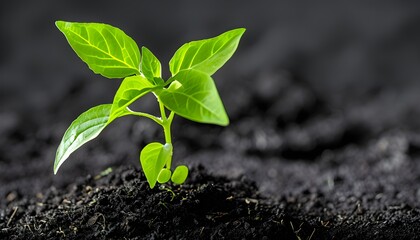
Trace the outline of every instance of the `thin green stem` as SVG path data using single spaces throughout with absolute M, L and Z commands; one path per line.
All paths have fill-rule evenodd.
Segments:
M 172 111 L 171 110 L 169 117 L 168 118 L 171 123 L 172 123 L 172 121 L 174 117 L 175 113 Z
M 160 111 L 162 120 L 165 121 L 167 120 L 165 109 L 165 107 L 163 103 L 160 103 L 162 102 L 158 99 Z
M 171 144 L 172 146 L 171 133 L 171 121 L 165 120 L 163 125 L 162 125 L 164 130 L 165 140 L 166 144 Z M 170 157 L 166 163 L 166 168 L 170 170 L 171 168 L 172 157 L 173 151 L 173 146 L 171 149 Z
M 163 120 L 163 124 L 162 124 L 164 131 L 165 138 L 165 142 L 172 145 L 171 132 L 171 125 L 173 118 L 174 115 L 172 111 L 168 119 Z M 169 159 L 166 164 L 166 168 L 170 170 L 171 169 L 172 155 L 173 151 L 171 148 L 171 154 L 170 152 L 171 157 Z
M 171 136 L 171 124 L 174 116 L 174 112 L 171 111 L 171 112 L 168 118 L 166 115 L 166 113 L 164 104 L 158 99 L 160 111 L 161 113 L 162 124 L 161 124 L 164 130 L 165 140 L 166 143 L 172 143 Z
M 166 113 L 164 104 L 158 99 L 160 111 L 161 113 L 162 125 L 164 132 L 165 139 L 165 143 L 170 144 L 172 144 L 171 133 L 171 127 L 172 121 L 174 117 L 174 113 L 172 110 L 167 118 Z M 169 169 L 171 168 L 172 157 L 172 153 L 171 151 L 171 156 L 169 159 L 166 164 L 166 168 Z
M 147 113 L 132 111 L 131 109 L 127 108 L 129 112 L 130 116 L 131 115 L 137 116 L 144 117 L 148 118 L 163 126 L 163 120 L 157 117 Z
M 171 135 L 171 123 L 168 121 L 166 122 L 162 125 L 164 130 L 165 140 L 166 143 L 168 143 L 172 144 Z

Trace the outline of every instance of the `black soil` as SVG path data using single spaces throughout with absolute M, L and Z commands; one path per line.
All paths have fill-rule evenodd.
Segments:
M 151 1 L 144 5 L 121 1 L 118 9 L 113 1 L 103 1 L 101 5 L 74 0 L 65 4 L 50 0 L 41 2 L 13 3 L 1 8 L 0 83 L 0 239 L 335 239 L 420 239 L 420 80 L 420 29 L 420 4 L 404 2 L 383 1 L 379 4 L 331 2 L 327 4 L 301 1 L 273 1 L 266 5 L 255 1 L 221 4 L 193 1 L 162 3 Z M 229 28 L 246 27 L 247 31 L 235 56 L 214 77 L 232 123 L 226 128 L 194 123 L 176 116 L 173 126 L 174 165 L 187 164 L 191 170 L 187 182 L 180 186 L 166 185 L 150 190 L 139 165 L 139 150 L 148 143 L 163 140 L 161 129 L 149 120 L 128 117 L 111 124 L 101 135 L 71 156 L 55 176 L 52 171 L 55 152 L 65 130 L 74 118 L 89 107 L 111 101 L 120 81 L 104 79 L 91 73 L 72 51 L 54 25 L 56 19 L 79 21 L 103 21 L 119 26 L 140 43 L 148 47 L 166 64 L 177 47 L 188 40 L 213 36 Z M 135 108 L 154 113 L 158 112 L 153 96 L 147 96 Z
M 279 236 L 292 239 L 298 236 L 317 236 L 316 229 L 299 220 L 293 220 L 284 214 L 284 209 L 272 204 L 259 195 L 255 184 L 244 179 L 229 180 L 225 178 L 208 175 L 202 167 L 193 169 L 188 182 L 180 186 L 163 186 L 159 189 L 151 190 L 140 171 L 129 168 L 121 168 L 111 173 L 87 178 L 79 183 L 70 185 L 67 190 L 50 189 L 35 199 L 25 200 L 15 204 L 6 212 L 2 212 L 2 216 L 13 216 L 2 220 L 0 237 L 14 239 L 56 239 L 60 238 L 75 239 L 229 239 L 245 238 L 250 239 L 273 239 Z

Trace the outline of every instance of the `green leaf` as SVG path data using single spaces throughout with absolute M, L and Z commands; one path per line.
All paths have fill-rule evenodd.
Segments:
M 165 168 L 161 170 L 158 176 L 158 177 L 157 181 L 162 184 L 168 182 L 170 180 L 171 176 L 171 171 L 169 169 Z
M 154 82 L 154 78 L 161 78 L 161 64 L 160 62 L 150 50 L 145 47 L 142 47 L 142 55 L 141 66 L 141 70 L 144 76 L 151 81 Z
M 82 23 L 58 21 L 56 23 L 57 28 L 64 34 L 72 48 L 76 53 L 89 67 L 94 72 L 108 78 L 123 78 L 132 75 L 139 75 L 140 55 L 139 48 L 132 38 L 128 36 L 121 30 L 115 27 L 106 24 L 98 23 Z
M 169 80 L 171 81 L 169 88 L 162 90 L 157 93 L 160 100 L 167 108 L 179 115 L 190 120 L 203 123 L 209 123 L 224 126 L 229 125 L 229 120 L 212 78 L 208 74 L 193 70 L 183 70 Z
M 183 69 L 193 69 L 212 75 L 229 60 L 237 48 L 241 37 L 245 31 L 245 28 L 238 28 L 224 33 L 216 37 L 208 39 L 190 42 L 185 44 L 178 49 L 170 61 L 170 70 L 173 76 Z
M 159 77 L 155 77 L 152 79 L 148 79 L 150 82 L 156 86 L 161 86 L 162 88 L 165 84 L 165 81 L 161 78 Z
M 89 141 L 97 137 L 104 128 L 110 123 L 109 118 L 110 112 L 112 105 L 110 104 L 104 104 L 92 108 L 83 113 L 75 120 L 72 123 L 65 133 L 57 150 L 54 165 L 54 173 L 56 174 L 59 168 L 66 159 L 76 150 Z
M 171 178 L 171 181 L 176 184 L 183 184 L 185 181 L 188 175 L 188 167 L 184 165 L 179 165 L 174 171 Z
M 168 143 L 164 145 L 154 142 L 145 146 L 141 152 L 140 156 L 140 160 L 143 171 L 150 186 L 150 188 L 154 188 L 159 174 L 168 160 L 172 157 L 172 145 Z
M 152 83 L 142 76 L 133 76 L 125 78 L 121 84 L 115 95 L 112 106 L 111 114 L 111 118 L 114 119 L 127 113 L 127 107 L 132 103 L 141 97 L 150 92 L 156 87 Z

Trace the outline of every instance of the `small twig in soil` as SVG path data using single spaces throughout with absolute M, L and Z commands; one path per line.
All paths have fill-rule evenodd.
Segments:
M 6 227 L 10 227 L 9 226 L 16 213 L 18 209 L 18 207 L 16 206 L 13 208 L 13 212 L 11 216 L 6 225 Z
M 161 206 L 165 207 L 168 211 L 169 209 L 164 202 L 160 201 L 159 201 L 158 205 L 163 205 Z
M 309 240 L 311 240 L 316 230 L 315 227 L 308 239 Z
M 299 233 L 302 229 L 302 225 L 304 224 L 303 222 L 300 224 L 298 229 L 296 231 L 293 224 L 290 220 L 289 224 L 290 223 L 292 230 L 295 234 L 298 239 L 301 240 L 301 236 L 300 238 Z

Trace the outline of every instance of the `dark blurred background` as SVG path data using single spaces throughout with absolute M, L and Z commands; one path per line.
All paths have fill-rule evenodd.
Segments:
M 257 114 L 263 115 L 278 108 L 293 112 L 300 104 L 315 108 L 322 106 L 330 116 L 336 115 L 369 122 L 368 127 L 378 132 L 394 128 L 401 128 L 415 131 L 420 129 L 420 3 L 416 1 L 200 1 L 193 0 L 172 1 L 44 1 L 13 1 L 1 3 L 0 14 L 0 173 L 12 172 L 14 176 L 0 178 L 2 183 L 19 185 L 17 178 L 33 174 L 49 179 L 44 185 L 49 185 L 52 181 L 52 166 L 55 150 L 64 131 L 71 121 L 83 111 L 97 104 L 111 102 L 120 81 L 107 79 L 93 74 L 71 49 L 63 36 L 55 27 L 54 21 L 59 20 L 86 22 L 104 22 L 121 28 L 141 46 L 147 46 L 162 62 L 164 73 L 168 75 L 168 61 L 179 46 L 188 41 L 212 37 L 232 28 L 243 27 L 248 29 L 235 55 L 214 77 L 234 126 L 241 119 Z M 296 82 L 305 87 L 305 91 L 283 90 L 285 78 L 290 86 Z M 13 172 L 11 165 L 16 163 L 27 166 L 24 173 Z M 124 141 L 117 135 L 120 131 L 113 128 L 107 133 L 118 141 Z M 86 156 L 109 160 L 106 154 L 90 153 Z M 143 107 L 154 111 L 153 101 L 146 100 Z M 74 168 L 63 166 L 63 177 Z M 296 120 L 290 119 L 277 120 L 277 124 Z M 75 164 L 84 165 L 86 160 L 74 160 Z M 248 112 L 251 106 L 263 109 Z M 136 148 L 135 140 L 130 147 L 130 151 Z M 285 99 L 279 103 L 269 105 L 278 99 Z M 106 144 L 97 151 L 108 150 Z M 307 104 L 312 100 L 321 104 Z M 123 127 L 123 123 L 117 123 L 117 127 Z M 181 121 L 177 126 L 184 126 Z M 103 162 L 104 167 L 110 162 Z
M 365 100 L 374 94 L 380 103 L 370 102 L 385 107 L 377 113 L 392 118 L 394 114 L 389 111 L 390 104 L 405 104 L 405 111 L 414 111 L 413 117 L 417 117 L 416 103 L 420 69 L 420 43 L 420 4 L 413 1 L 316 1 L 160 1 L 50 1 L 17 1 L 1 4 L 0 57 L 0 112 L 11 111 L 29 115 L 36 114 L 41 115 L 46 106 L 62 101 L 62 107 L 70 109 L 64 115 L 55 118 L 71 118 L 82 109 L 97 103 L 110 101 L 117 85 L 117 81 L 103 79 L 95 75 L 78 59 L 54 25 L 54 20 L 105 22 L 119 27 L 136 40 L 140 46 L 146 45 L 159 57 L 165 67 L 176 48 L 187 41 L 213 36 L 231 28 L 244 27 L 248 29 L 239 49 L 232 61 L 215 76 L 220 86 L 229 85 L 229 89 L 222 89 L 223 95 L 228 95 L 236 89 L 230 88 L 231 77 L 235 77 L 234 84 L 242 83 L 251 86 L 257 83 L 250 77 L 283 69 L 305 82 L 337 108 L 344 108 L 353 103 L 366 104 Z M 77 88 L 82 85 L 91 90 L 71 100 L 63 95 L 64 89 Z M 383 92 L 391 92 L 395 98 L 381 99 Z M 419 121 L 412 119 L 414 124 Z

